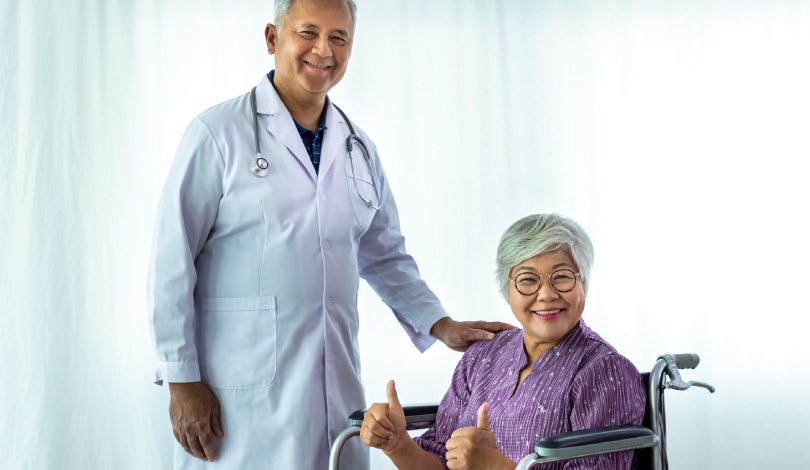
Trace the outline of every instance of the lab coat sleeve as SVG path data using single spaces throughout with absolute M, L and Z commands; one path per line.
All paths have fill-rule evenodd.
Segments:
M 449 316 L 437 297 L 421 278 L 416 262 L 405 250 L 405 239 L 400 230 L 400 224 L 396 204 L 382 167 L 377 159 L 381 204 L 368 229 L 361 239 L 358 254 L 359 274 L 391 309 L 417 349 L 422 353 L 436 341 L 429 333 L 432 326 L 440 319 Z
M 159 200 L 153 237 L 147 285 L 147 301 L 150 330 L 158 361 L 155 383 L 161 386 L 164 380 L 171 382 L 195 382 L 200 380 L 200 372 L 194 340 L 194 292 L 197 280 L 195 261 L 203 246 L 214 223 L 223 189 L 224 160 L 215 140 L 206 124 L 197 117 L 189 125 L 182 138 Z

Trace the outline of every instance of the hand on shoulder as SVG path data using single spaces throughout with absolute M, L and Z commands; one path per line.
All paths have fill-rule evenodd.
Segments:
M 515 326 L 501 322 L 472 321 L 464 322 L 458 322 L 449 317 L 444 317 L 435 323 L 431 329 L 430 334 L 447 345 L 451 349 L 461 352 L 465 351 L 473 344 L 478 341 L 488 341 L 495 338 L 495 333 L 515 329 Z

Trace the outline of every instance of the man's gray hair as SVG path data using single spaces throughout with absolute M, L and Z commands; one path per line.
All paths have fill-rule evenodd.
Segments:
M 274 19 L 276 28 L 280 29 L 284 19 L 287 15 L 296 0 L 274 0 Z M 347 4 L 350 10 L 353 22 L 356 23 L 356 15 L 357 7 L 354 0 L 342 0 Z M 324 0 L 306 0 L 309 1 L 326 1 Z
M 583 289 L 587 295 L 589 277 L 594 259 L 594 252 L 591 240 L 583 227 L 571 219 L 557 214 L 536 214 L 522 218 L 510 226 L 503 234 L 500 240 L 496 257 L 496 280 L 504 298 L 508 299 L 511 269 L 521 263 L 539 254 L 560 251 L 570 256 L 581 274 Z

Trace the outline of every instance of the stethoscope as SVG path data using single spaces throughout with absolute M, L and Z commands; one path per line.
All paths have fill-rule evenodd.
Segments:
M 350 130 L 350 134 L 346 141 L 348 154 L 352 172 L 352 177 L 357 195 L 369 208 L 380 209 L 381 205 L 377 182 L 372 168 L 371 161 L 367 148 L 361 138 L 357 136 L 350 121 L 344 112 L 340 108 L 333 104 L 333 105 L 344 118 Z M 372 201 L 367 199 L 360 193 L 355 175 L 355 171 L 352 153 L 353 145 L 356 142 L 361 149 L 368 167 L 377 200 L 376 206 Z M 268 161 L 261 156 L 259 140 L 258 121 L 255 92 L 257 88 L 254 86 L 251 91 L 251 105 L 253 117 L 255 144 L 257 157 L 251 160 L 249 165 L 251 172 L 260 177 L 267 176 L 269 166 Z

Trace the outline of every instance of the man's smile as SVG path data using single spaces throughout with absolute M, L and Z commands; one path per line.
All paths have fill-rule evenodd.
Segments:
M 309 62 L 305 60 L 304 63 L 306 63 L 308 65 L 321 69 L 328 69 L 332 67 L 333 66 L 327 65 L 320 65 Z

